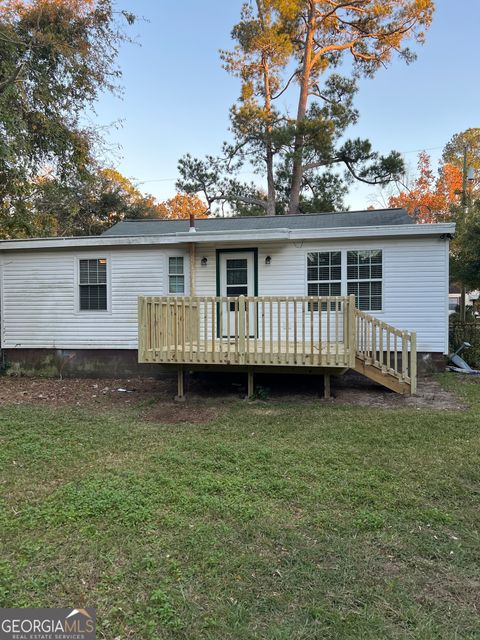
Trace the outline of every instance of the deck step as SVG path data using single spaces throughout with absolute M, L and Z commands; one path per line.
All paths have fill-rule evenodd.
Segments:
M 411 394 L 411 389 L 410 384 L 399 380 L 398 378 L 387 371 L 383 371 L 375 366 L 366 363 L 360 358 L 356 357 L 355 362 L 355 371 L 367 377 L 373 381 L 397 393 L 407 395 Z

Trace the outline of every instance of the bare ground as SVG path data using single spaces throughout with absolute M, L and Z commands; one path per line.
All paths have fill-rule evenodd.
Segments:
M 177 383 L 173 378 L 151 379 L 58 379 L 15 377 L 3 377 L 0 381 L 0 406 L 10 404 L 34 404 L 57 407 L 68 406 L 95 406 L 107 408 L 139 407 L 144 418 L 155 422 L 172 423 L 184 422 L 197 423 L 209 422 L 222 412 L 229 403 L 245 397 L 245 374 L 195 374 L 188 379 L 188 398 L 186 403 L 173 403 Z M 465 409 L 464 404 L 453 394 L 445 390 L 432 378 L 419 379 L 417 396 L 403 397 L 373 383 L 359 375 L 350 372 L 344 376 L 334 379 L 332 383 L 332 399 L 326 402 L 330 405 L 349 405 L 391 408 L 411 407 L 454 410 Z M 316 401 L 322 394 L 322 379 L 310 376 L 265 376 L 257 375 L 256 386 L 259 401 L 280 400 L 291 402 Z

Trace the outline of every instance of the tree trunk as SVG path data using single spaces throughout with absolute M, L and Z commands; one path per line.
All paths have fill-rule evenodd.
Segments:
M 266 149 L 265 156 L 267 179 L 267 197 L 266 216 L 272 216 L 276 214 L 276 193 L 274 175 L 274 157 L 272 141 L 272 134 L 273 128 L 270 121 L 266 127 Z M 262 57 L 265 97 L 264 106 L 266 113 L 271 117 L 271 99 L 270 70 L 268 58 L 265 54 Z M 261 21 L 265 27 L 265 18 L 263 5 L 261 0 L 257 0 L 258 13 Z
M 276 215 L 276 193 L 274 177 L 274 169 L 273 162 L 274 156 L 271 137 L 272 133 L 272 125 L 267 123 L 266 136 L 266 158 L 267 180 L 267 215 Z M 271 96 L 269 72 L 268 62 L 265 60 L 264 69 L 265 91 L 265 108 L 268 114 L 271 115 Z
M 268 142 L 267 145 L 266 160 L 267 168 L 267 199 L 266 216 L 272 216 L 276 215 L 276 193 L 274 177 L 273 164 L 273 153 L 271 149 L 271 142 Z
M 289 214 L 298 214 L 303 173 L 303 154 L 304 138 L 299 128 L 304 121 L 307 108 L 312 55 L 315 24 L 315 4 L 314 0 L 309 0 L 309 9 L 305 40 L 303 65 L 302 69 L 299 100 L 298 104 L 296 125 L 297 129 L 294 142 L 294 157 L 293 162 L 289 206 Z

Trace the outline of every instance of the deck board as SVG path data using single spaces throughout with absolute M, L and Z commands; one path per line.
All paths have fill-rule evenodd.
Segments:
M 245 347 L 242 353 L 238 353 L 238 341 L 217 338 L 174 345 L 167 345 L 149 351 L 149 362 L 166 363 L 170 362 L 187 364 L 198 362 L 213 363 L 283 365 L 296 366 L 337 366 L 341 368 L 348 365 L 348 356 L 344 343 L 338 342 L 335 346 L 333 343 L 321 342 L 321 348 L 317 341 L 305 341 L 305 349 L 295 352 L 292 344 L 286 341 L 264 341 L 252 338 L 245 340 Z

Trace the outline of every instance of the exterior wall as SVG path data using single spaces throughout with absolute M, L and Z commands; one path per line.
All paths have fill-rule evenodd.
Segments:
M 137 349 L 137 296 L 142 295 L 164 295 L 167 291 L 167 256 L 184 255 L 183 251 L 176 246 L 169 249 L 147 247 L 138 249 L 114 249 L 83 252 L 63 251 L 38 251 L 4 254 L 2 259 L 1 302 L 2 348 L 110 349 Z M 107 258 L 107 281 L 108 311 L 78 311 L 78 258 Z
M 448 242 L 437 237 L 424 238 L 382 239 L 365 240 L 293 242 L 285 243 L 251 243 L 242 247 L 258 247 L 258 295 L 307 295 L 307 282 L 306 267 L 308 251 L 363 249 L 383 249 L 383 310 L 371 312 L 374 316 L 400 329 L 417 331 L 417 352 L 429 352 L 448 353 Z M 209 245 L 197 248 L 196 265 L 196 295 L 216 295 L 216 265 L 215 246 Z M 346 295 L 346 260 L 342 260 L 342 295 Z M 207 257 L 207 266 L 201 267 L 202 257 Z M 271 256 L 271 263 L 267 266 L 264 259 Z
M 1 307 L 2 347 L 8 349 L 137 349 L 137 296 L 142 295 L 164 295 L 168 293 L 167 260 L 170 255 L 184 255 L 186 268 L 186 293 L 189 295 L 188 248 L 178 246 L 169 248 L 148 246 L 131 248 L 111 248 L 107 251 L 58 250 L 54 251 L 4 252 L 1 261 Z M 383 249 L 383 310 L 372 314 L 401 329 L 417 331 L 417 352 L 446 353 L 448 345 L 448 243 L 437 237 L 417 238 L 297 242 L 232 244 L 221 247 L 258 248 L 258 295 L 307 295 L 306 258 L 308 251 L 320 250 Z M 77 267 L 79 257 L 104 257 L 108 259 L 109 309 L 105 312 L 79 312 L 78 307 L 78 288 Z M 196 295 L 216 295 L 216 264 L 215 245 L 197 244 L 193 277 Z M 346 265 L 344 265 L 343 291 L 346 295 Z M 265 265 L 266 255 L 271 256 L 271 265 Z M 207 257 L 207 266 L 201 267 L 202 257 Z

